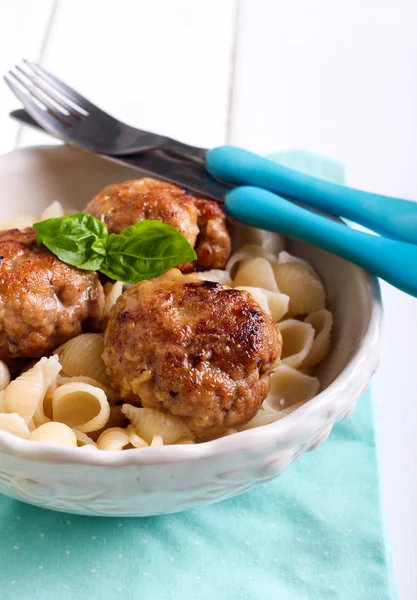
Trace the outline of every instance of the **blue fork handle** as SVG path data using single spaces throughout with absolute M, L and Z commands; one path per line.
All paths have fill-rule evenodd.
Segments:
M 407 243 L 373 235 L 352 229 L 344 225 L 314 213 L 261 188 L 246 186 L 242 186 L 229 191 L 225 198 L 225 206 L 228 214 L 237 220 L 252 226 L 287 235 L 313 244 L 331 252 L 360 266 L 405 292 L 417 297 L 417 245 Z
M 224 146 L 209 151 L 206 156 L 206 166 L 208 171 L 217 178 L 238 185 L 251 185 L 264 188 L 291 199 L 333 215 L 347 218 L 374 231 L 392 238 L 417 244 L 417 202 L 378 195 L 353 189 L 318 179 L 287 168 L 248 151 L 230 146 Z

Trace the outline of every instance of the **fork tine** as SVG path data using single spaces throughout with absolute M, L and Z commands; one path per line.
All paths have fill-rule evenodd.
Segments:
M 22 103 L 25 108 L 30 115 L 49 132 L 58 137 L 65 137 L 66 133 L 68 130 L 68 124 L 64 124 L 64 122 L 55 118 L 51 119 L 49 113 L 41 108 L 39 106 L 31 97 L 20 89 L 13 80 L 13 76 L 7 74 L 4 79 L 9 87 Z M 54 113 L 52 117 L 56 117 Z
M 97 107 L 87 99 L 40 66 L 24 58 L 24 63 L 31 69 L 41 78 L 42 78 L 53 87 L 61 94 L 69 100 L 88 113 L 91 109 L 96 109 Z
M 33 73 L 29 73 L 17 64 L 14 68 L 35 86 L 41 91 L 43 96 L 50 99 L 62 109 L 71 115 L 75 119 L 79 121 L 86 116 L 85 110 L 82 112 L 72 104 L 68 103 L 61 94 L 57 94 L 53 87 L 49 85 L 45 85 L 43 80 Z
M 73 120 L 71 115 L 66 114 L 62 107 L 58 106 L 50 101 L 48 96 L 38 91 L 36 87 L 33 86 L 24 79 L 17 73 L 13 71 L 9 71 L 9 76 L 11 75 L 27 92 L 29 94 L 45 107 L 49 113 L 50 113 L 56 118 L 61 121 L 65 124 L 69 126 L 73 126 Z

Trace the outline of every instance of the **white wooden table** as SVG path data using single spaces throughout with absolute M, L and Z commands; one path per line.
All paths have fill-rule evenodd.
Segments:
M 304 148 L 339 160 L 346 165 L 350 186 L 417 199 L 417 6 L 415 0 L 218 0 L 203 3 L 193 0 L 17 0 L 0 2 L 0 73 L 24 57 L 37 60 L 113 114 L 140 127 L 174 136 L 206 148 L 228 142 L 262 152 Z M 380 369 L 375 384 L 384 512 L 392 549 L 401 600 L 415 600 L 417 593 L 417 395 L 415 391 L 417 348 L 417 301 L 383 285 L 386 314 L 385 338 Z M 0 154 L 23 145 L 50 143 L 44 135 L 19 128 L 7 118 L 8 111 L 18 106 L 4 84 L 0 86 Z M 7 201 L 7 190 L 2 190 L 2 202 Z

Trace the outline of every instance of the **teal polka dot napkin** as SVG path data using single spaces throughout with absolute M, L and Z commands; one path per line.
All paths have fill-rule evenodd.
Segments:
M 114 600 L 125 597 L 134 600 L 214 600 L 226 598 L 232 600 L 397 600 L 381 516 L 373 418 L 370 395 L 366 394 L 351 417 L 336 426 L 327 442 L 316 451 L 302 456 L 277 480 L 257 487 L 244 495 L 215 505 L 164 517 L 126 519 L 83 517 L 48 511 L 0 496 L 0 600 Z M 337 163 L 308 154 L 295 152 L 275 157 L 279 162 L 339 183 L 343 183 L 343 170 Z
M 0 599 L 5 600 L 111 600 L 120 598 L 145 599 L 218 600 L 395 600 L 381 517 L 372 411 L 369 395 L 361 398 L 357 409 L 350 418 L 336 426 L 328 441 L 319 449 L 301 457 L 279 478 L 239 497 L 215 505 L 165 517 L 120 519 L 76 516 L 44 510 L 4 497 L 0 497 Z

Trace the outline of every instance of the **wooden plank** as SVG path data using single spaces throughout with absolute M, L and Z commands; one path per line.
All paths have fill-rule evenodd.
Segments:
M 179 0 L 172 2 L 161 0 L 118 0 L 118 2 L 98 0 L 60 0 L 42 64 L 110 113 L 125 121 L 154 132 L 162 132 L 188 142 L 208 147 L 225 142 L 228 113 L 229 82 L 231 69 L 235 0 L 218 0 L 198 5 L 192 0 Z M 44 136 L 26 130 L 21 143 L 44 142 Z
M 4 2 L 1 7 L 0 28 L 0 74 L 4 74 L 15 64 L 26 57 L 37 61 L 40 57 L 43 43 L 48 27 L 53 6 L 55 0 L 40 0 L 35 3 L 24 0 L 13 0 L 13 2 Z M 8 113 L 20 104 L 10 91 L 5 83 L 1 80 L 0 89 L 0 154 L 13 149 L 18 135 L 19 126 L 8 117 Z

